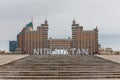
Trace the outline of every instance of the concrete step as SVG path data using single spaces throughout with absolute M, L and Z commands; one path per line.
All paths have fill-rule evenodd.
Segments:
M 108 63 L 98 63 L 100 62 L 96 63 L 80 63 L 82 64 L 75 62 L 77 63 L 40 63 L 36 64 L 32 63 L 34 64 L 30 63 L 25 63 L 29 65 L 26 66 L 59 66 L 57 65 L 62 66 L 73 66 L 71 65 L 76 66 L 117 66 L 117 65 L 110 63 L 112 64 Z M 18 63 L 20 64 L 16 64 L 12 65 L 11 63 L 11 66 L 22 66 L 26 64 Z M 9 63 L 9 65 L 10 65 L 10 64 Z
M 29 65 L 27 66 L 13 66 L 1 67 L 0 69 L 4 69 L 15 68 L 61 68 L 59 67 L 64 68 L 120 68 L 119 66 L 87 66 L 73 65 L 65 65 L 67 66 L 59 65 L 52 65 L 54 66 L 48 65 L 46 65 L 42 66 L 44 65 L 39 66 L 41 65 L 37 66 Z
M 13 70 L 14 72 L 16 70 L 21 71 L 19 70 L 25 71 L 23 70 L 30 71 L 28 70 L 32 71 L 30 70 L 38 71 L 36 70 L 43 71 L 48 71 L 46 70 L 51 71 L 55 71 L 60 70 L 58 71 L 62 70 L 61 71 L 67 70 L 65 71 L 88 71 L 86 70 L 95 71 L 102 71 L 100 70 L 105 71 L 116 71 L 114 70 L 119 71 L 120 71 L 120 68 L 112 67 L 114 68 L 110 67 L 89 67 L 91 68 L 87 67 L 58 67 L 54 66 L 53 68 L 53 66 L 47 67 L 37 67 L 33 66 L 35 67 L 13 67 L 9 69 L 10 68 L 2 68 L 1 71 Z
M 65 71 L 60 72 L 62 71 L 58 72 L 59 71 L 2 71 L 4 72 L 0 72 L 0 75 L 3 76 L 8 76 L 9 73 L 9 76 L 99 76 L 97 75 L 102 76 L 102 75 L 107 76 L 107 75 L 111 76 L 109 75 L 114 76 L 115 75 L 116 77 L 116 75 L 120 76 L 120 72 L 85 72 L 71 71 L 72 72 L 68 71 L 63 72 Z
M 109 76 L 99 75 L 101 76 L 0 76 L 0 79 L 34 79 L 32 80 L 37 79 L 105 79 L 105 78 L 107 79 L 110 78 L 108 79 L 112 78 L 112 79 L 116 78 L 120 78 L 120 76 L 113 76 L 109 75 L 111 76 L 107 75 Z

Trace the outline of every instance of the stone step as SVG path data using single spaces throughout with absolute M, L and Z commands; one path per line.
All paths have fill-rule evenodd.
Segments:
M 48 61 L 44 62 L 40 62 L 42 61 L 34 63 L 32 64 L 36 64 L 47 63 L 53 63 L 51 64 L 55 63 L 54 64 L 58 63 L 56 64 L 60 63 L 69 64 L 73 64 L 77 62 L 78 64 L 89 63 L 87 60 L 87 62 L 83 61 L 84 62 L 76 61 L 74 62 L 70 61 L 72 62 L 67 61 L 65 62 L 53 61 L 49 62 L 51 61 L 47 62 Z M 98 61 L 94 62 L 96 61 L 89 61 L 93 64 L 98 64 L 98 62 L 102 64 L 106 63 L 109 64 L 113 62 L 108 62 L 106 61 L 107 62 L 102 61 L 104 62 Z M 19 65 L 20 64 L 25 64 L 21 62 L 19 62 L 15 63 Z M 31 62 L 33 61 L 29 62 L 24 62 L 30 64 L 33 63 Z
M 101 76 L 97 75 L 99 76 L 0 76 L 0 79 L 101 79 L 108 78 L 106 79 L 110 78 L 114 79 L 115 78 L 120 78 L 120 76 L 116 75 L 113 76 L 109 75 L 111 76 L 107 75 L 109 76 L 99 75 Z
M 70 65 L 79 66 L 106 66 L 104 65 L 109 66 L 118 66 L 114 64 L 104 63 L 84 63 L 78 64 L 80 63 L 76 64 L 78 63 L 40 63 L 38 64 L 26 63 L 27 64 L 30 66 L 32 65 L 35 66 L 55 66 L 59 65 L 60 66 L 72 66 Z M 12 66 L 21 66 L 26 64 L 15 64 Z
M 47 67 L 49 66 L 38 67 L 33 66 L 29 67 L 13 67 L 1 68 L 0 70 L 8 70 L 12 69 L 10 70 L 14 70 L 25 69 L 30 70 L 28 69 L 32 70 L 30 69 L 38 70 L 36 69 L 41 70 L 47 69 L 46 70 L 52 69 L 56 70 L 56 69 L 60 70 L 59 69 L 61 70 L 64 69 L 62 70 L 67 69 L 65 70 L 69 69 L 73 69 L 72 68 L 74 69 L 83 70 L 89 70 L 87 69 L 94 70 L 111 70 L 109 69 L 114 70 L 115 70 L 115 69 L 119 71 L 120 71 L 120 67 L 96 67 L 98 66 L 94 67 L 69 67 L 63 66 L 65 67 L 61 66 L 63 67 L 54 66 L 53 68 L 53 66 Z M 10 69 L 9 69 L 9 68 L 10 68 Z
M 70 72 L 68 71 L 64 72 L 63 70 L 63 72 L 51 71 L 38 71 L 40 72 L 36 71 L 32 72 L 34 71 L 29 72 L 31 71 L 18 71 L 20 72 L 16 71 L 2 71 L 4 72 L 0 72 L 0 75 L 3 76 L 9 76 L 7 75 L 11 76 L 15 75 L 13 76 L 96 76 L 100 75 L 98 76 L 103 75 L 105 76 L 110 75 L 108 76 L 112 75 L 111 76 L 115 75 L 116 77 L 116 75 L 120 76 L 120 72 L 80 72 L 76 71 L 78 72 L 74 71 Z
M 23 67 L 19 67 L 15 68 L 17 67 L 12 67 L 11 69 L 8 68 L 8 69 L 5 68 L 5 69 L 4 68 L 0 70 L 4 71 L 3 70 L 22 70 L 22 71 L 25 70 L 30 71 L 28 70 L 33 70 L 38 71 L 36 70 L 45 71 L 49 70 L 48 71 L 50 70 L 54 71 L 58 70 L 65 71 L 63 70 L 72 71 L 86 71 L 88 70 L 93 71 L 91 70 L 98 71 L 113 71 L 117 70 L 115 71 L 120 71 L 120 68 L 106 68 L 108 67 L 104 68 L 100 67 L 102 68 L 98 67 L 94 68 L 86 68 L 82 67 L 84 68 L 74 67 L 76 68 L 72 67 L 51 67 L 47 68 L 43 67 L 39 68 L 35 67 L 27 68 Z
M 33 66 L 16 66 L 12 68 L 86 68 L 84 69 L 89 68 L 95 68 L 93 69 L 98 68 L 117 68 L 117 65 L 116 67 L 114 66 L 98 66 L 100 67 L 96 66 L 82 66 L 76 65 L 78 66 L 73 65 L 67 66 L 58 66 L 60 65 L 54 66 L 44 66 L 38 65 L 40 66 L 35 66 L 31 65 Z M 5 67 L 3 68 L 1 69 L 3 69 L 7 68 Z M 119 68 L 119 67 L 118 66 L 118 68 Z
M 11 70 L 7 71 L 4 71 L 0 70 L 0 73 L 4 72 L 2 73 L 15 72 L 71 72 L 75 73 L 73 72 L 86 73 L 120 73 L 120 71 L 94 71 L 96 70 L 90 71 L 58 71 L 60 70 L 56 71 L 33 71 L 35 70 L 27 71 L 17 71 L 19 70 L 15 71 Z
M 88 59 L 84 60 L 85 59 L 77 59 L 79 60 L 73 59 L 67 59 L 69 60 L 63 59 L 58 59 L 60 60 L 55 59 L 49 60 L 51 59 L 43 59 L 45 60 L 39 59 L 35 59 L 34 62 L 38 60 L 40 61 L 38 62 L 56 62 L 54 61 L 59 62 L 72 62 L 70 61 L 74 62 L 78 61 L 78 62 L 82 60 L 82 61 L 87 62 L 89 61 L 87 60 L 90 60 L 92 62 L 102 62 L 100 61 L 107 62 L 111 62 L 109 61 L 102 60 L 98 60 L 92 59 L 92 60 Z M 31 61 L 30 59 L 29 61 Z M 21 62 L 20 60 L 19 62 Z
M 14 67 L 10 69 L 29 69 L 27 68 L 32 69 L 30 68 L 34 69 L 32 68 L 37 69 L 54 69 L 52 68 L 57 69 L 62 69 L 60 68 L 65 69 L 72 69 L 70 68 L 79 69 L 81 70 L 82 68 L 83 70 L 90 69 L 98 70 L 99 69 L 120 69 L 120 68 L 118 68 L 110 67 L 112 68 L 108 67 L 102 67 L 104 68 L 100 67 L 95 67 L 97 68 L 93 67 L 88 68 L 90 67 L 69 67 L 63 66 L 65 67 L 61 66 L 63 67 L 52 67 L 54 66 L 47 67 L 49 66 L 45 67 L 38 67 L 32 66 L 34 67 Z M 6 70 L 10 68 L 3 68 L 0 70 L 5 69 L 6 69 Z

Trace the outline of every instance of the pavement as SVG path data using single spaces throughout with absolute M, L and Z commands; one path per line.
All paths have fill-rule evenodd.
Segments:
M 28 56 L 30 55 L 0 55 L 0 65 L 3 65 L 11 62 Z M 120 55 L 97 55 L 95 56 L 100 57 L 114 62 L 120 63 Z
M 111 61 L 118 63 L 120 63 L 120 55 L 95 55 L 97 56 Z
M 3 65 L 11 62 L 16 60 L 29 56 L 27 55 L 0 55 L 0 65 Z

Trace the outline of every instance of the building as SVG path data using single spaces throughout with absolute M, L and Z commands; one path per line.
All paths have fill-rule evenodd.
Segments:
M 73 20 L 72 27 L 72 46 L 70 47 L 78 49 L 82 49 L 86 48 L 89 49 L 89 54 L 92 54 L 97 52 L 98 50 L 98 31 L 97 26 L 95 29 L 91 30 L 83 30 L 83 26 L 80 26 L 78 23 L 77 25 L 75 20 Z
M 32 29 L 34 28 L 33 27 L 32 22 L 31 22 L 25 26 L 21 32 L 19 33 L 17 37 L 18 41 L 18 48 L 21 48 L 23 54 L 24 53 L 31 53 L 32 54 L 33 53 L 33 49 L 42 48 L 43 49 L 44 48 L 48 48 L 48 25 L 46 20 L 44 24 L 41 24 L 41 26 L 38 26 L 36 31 Z
M 15 51 L 17 47 L 17 41 L 9 41 L 9 51 L 11 52 L 15 52 Z
M 24 53 L 31 54 L 33 53 L 33 49 L 39 49 L 50 48 L 52 49 L 59 48 L 63 49 L 61 48 L 67 49 L 67 48 L 71 49 L 69 48 L 82 49 L 87 49 L 89 50 L 89 54 L 92 54 L 97 52 L 98 50 L 98 29 L 96 28 L 92 30 L 83 30 L 83 26 L 80 26 L 78 23 L 77 25 L 75 20 L 73 20 L 72 27 L 72 38 L 64 39 L 51 39 L 53 38 L 48 39 L 48 23 L 46 19 L 43 25 L 42 23 L 41 25 L 37 27 L 37 30 L 33 30 L 33 23 L 31 22 L 25 26 L 22 30 L 17 36 L 18 45 L 19 51 L 21 48 L 21 52 Z
M 120 51 L 115 51 L 111 48 L 110 47 L 102 48 L 100 46 L 99 50 L 99 54 L 104 55 L 120 55 Z
M 61 49 L 66 49 L 71 48 L 71 39 L 70 38 L 68 39 L 49 39 L 49 48 L 52 49 L 56 49 L 54 48 Z

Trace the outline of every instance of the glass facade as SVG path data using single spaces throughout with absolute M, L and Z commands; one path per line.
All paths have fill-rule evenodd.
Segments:
M 9 41 L 9 51 L 11 52 L 15 52 L 15 51 L 17 47 L 17 41 Z

